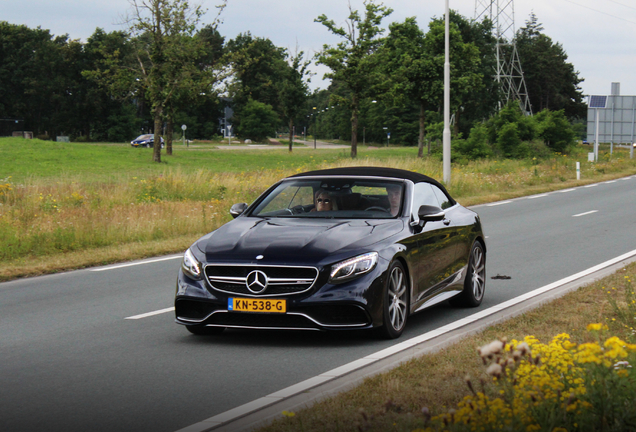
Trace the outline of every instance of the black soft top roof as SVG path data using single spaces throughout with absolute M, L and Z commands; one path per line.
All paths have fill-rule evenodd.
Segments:
M 364 167 L 358 166 L 356 167 L 345 167 L 311 171 L 294 175 L 292 178 L 310 176 L 328 176 L 332 175 L 369 176 L 386 177 L 411 180 L 415 183 L 422 182 L 427 182 L 436 185 L 446 192 L 444 186 L 434 179 L 425 175 L 416 172 L 393 168 L 379 167 Z

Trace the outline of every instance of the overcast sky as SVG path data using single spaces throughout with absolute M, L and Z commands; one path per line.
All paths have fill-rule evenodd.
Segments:
M 532 10 L 543 25 L 544 33 L 563 46 L 575 68 L 585 80 L 581 85 L 584 94 L 610 94 L 611 82 L 621 82 L 621 95 L 636 95 L 636 36 L 636 0 L 515 0 L 514 5 L 515 28 L 523 27 Z M 228 5 L 221 17 L 222 23 L 219 28 L 222 35 L 229 39 L 240 33 L 250 31 L 252 35 L 271 39 L 277 45 L 295 52 L 297 47 L 311 56 L 326 43 L 331 45 L 339 41 L 321 25 L 313 20 L 322 13 L 342 25 L 348 14 L 348 2 L 344 0 L 228 0 Z M 57 35 L 68 34 L 71 38 L 86 40 L 99 26 L 107 31 L 124 29 L 118 22 L 130 7 L 128 0 L 0 0 L 0 20 L 15 24 L 24 24 L 32 28 L 39 26 Z M 386 28 L 390 22 L 402 21 L 407 17 L 415 16 L 420 26 L 426 28 L 431 18 L 444 16 L 444 0 L 387 0 L 383 3 L 395 10 L 383 23 Z M 485 4 L 486 0 L 450 0 L 450 7 L 466 17 L 474 18 L 476 3 Z M 209 10 L 203 18 L 203 24 L 213 21 L 216 13 L 214 0 L 204 0 L 200 3 Z M 312 88 L 326 88 L 327 82 L 322 80 L 324 69 L 313 67 L 318 74 L 312 79 Z M 362 0 L 349 0 L 353 8 L 363 10 Z M 499 0 L 502 5 L 508 1 Z

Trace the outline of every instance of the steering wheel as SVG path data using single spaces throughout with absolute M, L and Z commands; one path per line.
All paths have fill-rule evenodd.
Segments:
M 285 208 L 284 210 L 288 212 L 289 212 L 290 215 L 305 213 L 305 210 L 303 206 L 301 205 L 296 205 L 296 206 L 289 208 Z
M 390 213 L 390 211 L 383 207 L 377 206 L 373 206 L 365 209 L 365 211 L 382 211 L 388 213 Z

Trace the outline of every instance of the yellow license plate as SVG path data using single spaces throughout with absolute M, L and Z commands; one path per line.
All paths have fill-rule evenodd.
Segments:
M 250 312 L 273 313 L 286 313 L 286 300 L 259 299 L 239 298 L 228 298 L 228 311 Z

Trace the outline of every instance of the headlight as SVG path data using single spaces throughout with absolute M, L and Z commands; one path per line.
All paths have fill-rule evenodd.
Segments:
M 183 272 L 193 279 L 198 280 L 202 280 L 202 266 L 200 262 L 196 259 L 189 248 L 184 254 L 182 264 L 182 268 Z
M 349 259 L 340 262 L 333 265 L 330 275 L 329 282 L 334 283 L 340 282 L 357 277 L 370 271 L 374 268 L 377 262 L 378 256 L 378 252 L 371 252 Z

